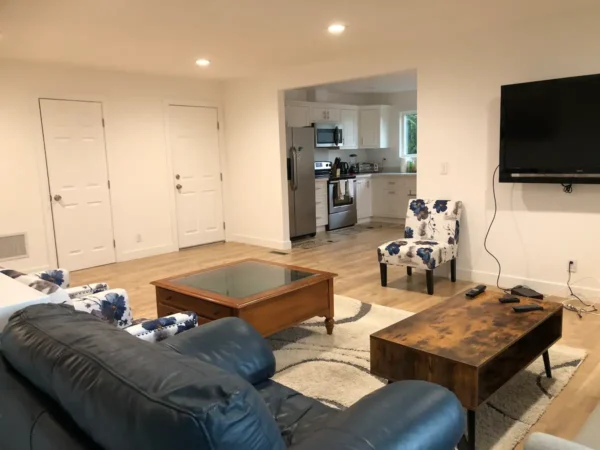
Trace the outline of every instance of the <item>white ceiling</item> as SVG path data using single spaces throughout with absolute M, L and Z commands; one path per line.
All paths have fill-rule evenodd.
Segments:
M 493 27 L 505 27 L 509 23 L 544 14 L 554 14 L 594 4 L 596 0 L 279 0 L 0 0 L 0 57 L 57 62 L 160 74 L 221 78 L 239 77 L 268 71 L 280 67 L 313 63 L 367 51 L 377 46 L 412 45 L 419 36 L 440 36 Z M 340 36 L 331 36 L 325 30 L 334 20 L 348 24 L 346 32 Z M 213 63 L 209 68 L 198 68 L 193 64 L 197 58 L 209 58 Z
M 417 70 L 406 71 L 383 75 L 329 84 L 325 86 L 329 92 L 348 93 L 391 93 L 415 90 L 417 89 Z

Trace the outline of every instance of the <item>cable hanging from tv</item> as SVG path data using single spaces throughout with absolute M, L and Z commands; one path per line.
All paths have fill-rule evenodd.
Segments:
M 563 192 L 567 193 L 569 194 L 573 192 L 573 185 L 570 183 L 561 183 L 561 184 L 563 188 Z

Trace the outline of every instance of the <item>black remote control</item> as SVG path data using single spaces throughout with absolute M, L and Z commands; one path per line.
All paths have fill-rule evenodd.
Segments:
M 513 310 L 517 313 L 542 310 L 544 309 L 542 306 L 538 305 L 521 305 L 517 306 L 513 306 Z
M 486 289 L 486 285 L 479 285 L 472 289 L 471 289 L 465 293 L 465 296 L 469 298 L 474 298 L 479 295 L 483 293 Z
M 499 298 L 499 302 L 502 303 L 520 303 L 520 299 L 518 297 L 512 296 L 507 296 Z

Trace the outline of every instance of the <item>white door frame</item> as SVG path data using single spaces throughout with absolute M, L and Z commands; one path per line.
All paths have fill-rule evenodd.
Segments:
M 163 103 L 163 112 L 165 131 L 165 143 L 167 151 L 167 163 L 168 179 L 171 183 L 169 189 L 172 242 L 176 245 L 176 251 L 180 251 L 177 223 L 178 225 L 176 198 L 176 194 L 172 184 L 173 182 L 173 169 L 174 165 L 173 158 L 173 150 L 170 143 L 169 114 L 169 106 L 199 107 L 212 108 L 216 109 L 219 126 L 218 133 L 218 146 L 220 166 L 223 179 L 221 182 L 221 201 L 223 209 L 223 216 L 225 223 L 227 220 L 227 211 L 224 199 L 227 198 L 225 191 L 227 173 L 226 172 L 226 159 L 223 151 L 224 131 L 222 109 L 219 103 L 207 101 L 173 100 L 165 100 Z M 226 227 L 225 232 L 225 239 L 227 240 L 228 229 Z
M 44 212 L 44 224 L 48 246 L 49 260 L 54 263 L 54 267 L 48 267 L 40 268 L 40 270 L 59 267 L 58 255 L 51 195 L 49 174 L 44 132 L 43 131 L 43 118 L 41 108 L 41 100 L 69 101 L 90 102 L 99 103 L 101 107 L 103 124 L 104 150 L 106 162 L 107 178 L 110 184 L 110 162 L 108 148 L 108 142 L 106 128 L 106 106 L 104 97 L 81 96 L 38 96 L 36 100 L 37 104 L 37 108 L 40 116 L 39 127 L 40 133 L 42 140 L 41 151 L 44 158 L 40 159 L 44 162 L 38 166 L 41 180 L 43 205 L 45 203 Z M 110 217 L 113 241 L 113 243 L 115 238 L 112 191 L 109 187 Z M 119 261 L 117 257 L 116 245 L 113 245 L 113 251 L 115 258 L 115 262 Z
M 102 104 L 103 116 L 105 120 L 108 115 L 107 99 L 103 96 L 85 95 L 74 94 L 71 92 L 62 93 L 41 91 L 34 94 L 30 97 L 29 103 L 31 108 L 39 117 L 37 124 L 38 135 L 39 137 L 36 161 L 42 204 L 43 226 L 45 231 L 46 243 L 46 247 L 48 258 L 48 264 L 43 266 L 29 267 L 27 270 L 31 272 L 54 268 L 58 268 L 58 256 L 57 256 L 55 235 L 49 184 L 46 155 L 40 105 L 40 100 L 45 99 L 52 100 L 83 101 L 98 102 Z M 105 140 L 105 144 L 108 166 L 107 170 L 110 170 L 110 159 L 108 153 L 108 140 L 107 129 L 106 126 L 104 130 Z M 112 192 L 109 193 L 112 206 L 113 201 L 112 196 Z

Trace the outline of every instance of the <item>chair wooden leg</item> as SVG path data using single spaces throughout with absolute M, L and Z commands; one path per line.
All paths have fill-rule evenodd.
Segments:
M 387 264 L 381 263 L 380 264 L 380 270 L 381 282 L 381 286 L 386 287 L 387 285 Z
M 427 294 L 428 293 L 429 295 L 433 295 L 434 291 L 434 283 L 433 270 L 426 270 Z
M 456 258 L 455 258 L 451 260 L 451 282 L 456 282 Z
M 412 267 L 407 267 L 407 274 L 408 276 L 412 276 Z

